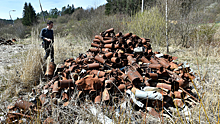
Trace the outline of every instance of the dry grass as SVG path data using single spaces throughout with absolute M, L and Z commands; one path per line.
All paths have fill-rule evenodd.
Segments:
M 55 63 L 62 63 L 64 60 L 65 59 L 73 57 L 78 57 L 78 54 L 81 53 L 85 53 L 90 47 L 91 41 L 90 41 L 86 38 L 81 37 L 67 38 L 69 37 L 65 38 L 61 38 L 60 36 L 56 36 L 55 39 L 54 45 L 55 55 Z
M 188 110 L 191 114 L 189 117 L 189 123 L 205 123 L 216 124 L 220 123 L 220 77 L 219 57 L 220 51 L 219 45 L 197 45 L 195 41 L 195 45 L 189 48 L 184 48 L 179 46 L 173 45 L 170 46 L 170 55 L 178 57 L 178 62 L 182 62 L 187 61 L 197 76 L 197 80 L 194 80 L 194 84 L 201 100 L 195 107 Z M 28 93 L 35 85 L 42 83 L 41 78 L 43 74 L 43 66 L 42 58 L 44 55 L 44 50 L 40 47 L 41 41 L 39 38 L 39 30 L 33 31 L 32 30 L 32 36 L 28 44 L 33 47 L 28 52 L 24 52 L 20 58 L 22 60 L 21 64 L 17 64 L 14 70 L 10 72 L 6 72 L 6 74 L 0 77 L 0 91 L 1 97 L 0 99 L 1 103 L 5 108 L 0 109 L 6 110 L 7 105 L 14 102 L 18 97 Z M 174 110 L 174 117 L 172 122 L 171 119 L 167 119 L 163 122 L 146 114 L 146 118 L 142 117 L 140 112 L 136 111 L 133 111 L 133 107 L 128 101 L 130 100 L 125 100 L 128 104 L 124 110 L 120 112 L 118 117 L 115 112 L 119 105 L 114 105 L 112 110 L 107 107 L 101 107 L 105 104 L 100 105 L 96 105 L 97 110 L 113 120 L 116 123 L 153 123 L 188 123 L 184 114 L 177 110 Z M 88 108 L 94 104 L 86 102 L 80 106 L 76 105 L 79 101 L 73 96 L 69 106 L 61 109 L 59 106 L 53 105 L 52 110 L 53 119 L 58 122 L 58 116 L 60 122 L 67 123 L 100 123 L 100 118 L 92 114 L 88 109 Z M 59 34 L 55 36 L 55 41 L 54 45 L 55 53 L 55 64 L 63 63 L 64 59 L 72 57 L 77 57 L 79 53 L 85 53 L 90 47 L 91 39 L 86 38 L 90 32 L 86 32 L 86 34 L 78 35 L 74 37 L 70 35 L 66 37 L 60 37 Z M 152 43 L 153 51 L 158 51 L 162 53 L 166 53 L 166 48 L 159 45 L 161 41 L 162 35 L 158 34 L 160 38 L 153 39 L 157 43 Z M 47 113 L 39 113 L 39 118 L 34 121 L 40 123 L 40 119 L 47 115 Z M 105 23 L 99 24 L 99 30 L 101 30 Z M 92 26 L 95 31 L 95 25 L 99 22 L 95 22 Z M 86 29 L 80 29 L 81 33 Z M 118 29 L 122 29 L 119 25 Z M 115 21 L 109 21 L 110 23 Z M 24 40 L 22 43 L 26 43 Z

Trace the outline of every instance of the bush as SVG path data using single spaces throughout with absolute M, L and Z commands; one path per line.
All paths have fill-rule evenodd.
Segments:
M 149 11 L 147 11 L 147 10 L 142 13 L 141 12 L 137 13 L 134 17 L 132 17 L 131 21 L 129 21 L 125 22 L 127 27 L 128 27 L 129 32 L 132 32 L 141 37 L 148 38 L 152 39 L 151 40 L 156 42 L 157 44 L 164 45 L 166 44 L 165 39 L 165 33 L 166 29 L 165 24 L 165 20 L 161 13 L 160 13 L 158 8 L 156 6 Z
M 198 30 L 197 34 L 198 32 L 199 41 L 200 39 L 200 44 L 210 45 L 210 43 L 214 41 L 214 36 L 217 29 L 217 26 L 213 25 L 215 24 L 211 24 L 209 25 L 203 25 L 199 26 Z
M 0 30 L 1 37 L 6 38 L 4 39 L 19 38 L 24 38 L 26 34 L 26 33 L 28 30 L 28 28 L 24 26 L 21 22 L 21 20 L 16 21 L 12 26 L 11 24 L 1 27 Z
M 98 14 L 95 16 L 91 17 L 91 19 L 89 20 L 84 20 L 72 22 L 69 23 L 72 24 L 74 23 L 74 25 L 70 25 L 67 27 L 72 27 L 71 32 L 73 36 L 81 36 L 89 38 L 89 39 L 94 38 L 95 35 L 98 34 L 103 31 L 110 28 L 114 28 L 115 30 L 115 32 L 123 31 L 124 29 L 124 23 L 122 23 L 123 19 L 126 16 L 122 15 L 106 16 L 105 17 L 104 13 L 102 14 Z
M 20 38 L 24 38 L 26 34 L 25 31 L 26 33 L 27 28 L 22 24 L 20 20 L 19 21 L 15 23 L 14 28 L 15 31 L 14 32 L 16 36 Z
M 68 23 L 69 19 L 69 15 L 66 15 L 62 16 L 58 16 L 57 20 L 57 24 L 58 23 L 64 24 L 62 23 Z

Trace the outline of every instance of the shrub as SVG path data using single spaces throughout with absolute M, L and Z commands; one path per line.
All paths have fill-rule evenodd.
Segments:
M 198 32 L 199 41 L 200 39 L 200 45 L 201 43 L 204 44 L 209 45 L 210 43 L 214 41 L 214 36 L 217 29 L 217 25 L 216 27 L 215 24 L 211 24 L 209 25 L 203 25 L 199 26 L 198 30 L 197 34 Z
M 149 11 L 147 11 L 147 10 L 142 13 L 141 12 L 137 13 L 134 17 L 132 17 L 131 21 L 129 21 L 125 22 L 129 32 L 132 32 L 141 37 L 148 38 L 152 39 L 151 40 L 156 42 L 157 44 L 164 45 L 166 44 L 165 39 L 165 30 L 166 32 L 165 24 L 165 20 L 161 13 L 160 13 L 158 8 L 156 6 Z
M 66 15 L 62 16 L 58 16 L 57 20 L 57 24 L 58 23 L 64 24 L 62 23 L 68 23 L 69 19 L 69 15 Z
M 72 27 L 71 32 L 73 36 L 81 36 L 89 38 L 94 38 L 94 35 L 98 34 L 103 31 L 109 28 L 114 28 L 115 30 L 115 32 L 123 31 L 124 29 L 124 27 L 122 21 L 124 17 L 124 15 L 104 16 L 106 15 L 103 14 L 102 16 L 101 14 L 93 17 L 92 16 L 90 20 L 83 20 L 74 22 L 74 27 Z
M 16 36 L 20 38 L 24 38 L 26 34 L 25 31 L 28 29 L 21 23 L 20 19 L 19 21 L 15 23 L 14 28 L 15 31 L 14 32 Z

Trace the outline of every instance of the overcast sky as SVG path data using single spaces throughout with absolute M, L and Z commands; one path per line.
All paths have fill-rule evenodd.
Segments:
M 10 11 L 11 16 L 13 20 L 18 18 L 22 18 L 23 9 L 25 2 L 30 3 L 33 7 L 36 13 L 37 13 L 41 11 L 39 3 L 39 0 L 0 0 L 0 18 L 3 19 L 10 19 L 9 12 Z M 106 4 L 106 0 L 40 0 L 42 7 L 44 11 L 46 10 L 49 12 L 50 9 L 54 9 L 55 7 L 59 10 L 61 10 L 63 6 L 67 6 L 68 4 L 71 6 L 73 4 L 75 8 L 79 7 L 83 7 L 83 9 L 91 8 L 91 7 L 95 8 L 101 5 Z M 9 10 L 17 10 L 14 12 Z

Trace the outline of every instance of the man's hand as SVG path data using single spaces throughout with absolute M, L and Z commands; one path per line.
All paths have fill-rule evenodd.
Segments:
M 46 41 L 51 42 L 52 40 L 48 38 L 45 38 Z

